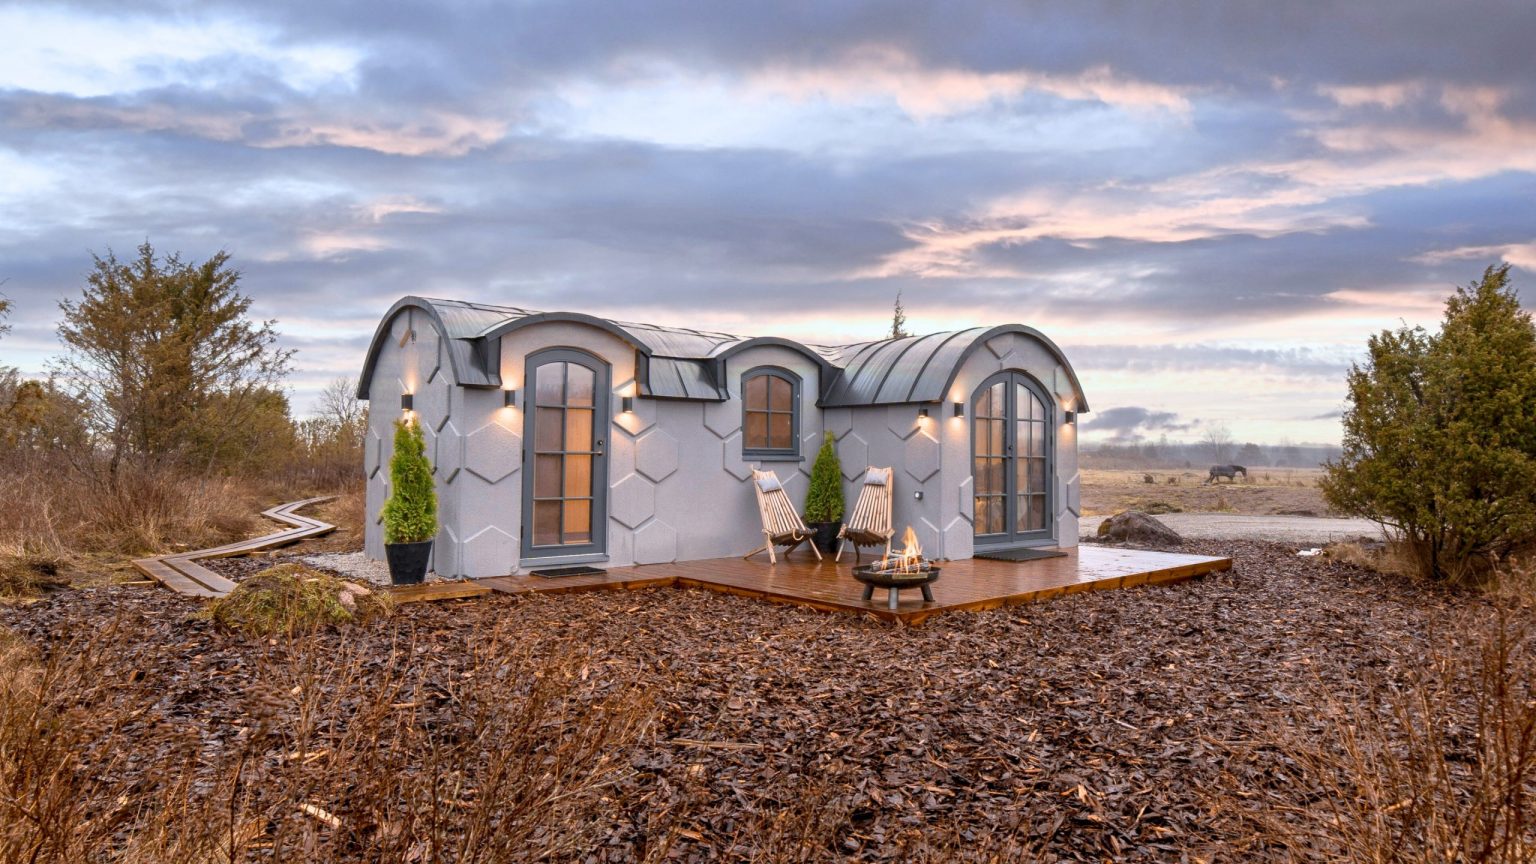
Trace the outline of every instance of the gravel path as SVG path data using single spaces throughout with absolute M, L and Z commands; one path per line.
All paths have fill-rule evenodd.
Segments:
M 1380 538 L 1381 530 L 1377 524 L 1367 520 L 1357 519 L 1270 515 L 1245 515 L 1214 513 L 1174 513 L 1154 516 L 1186 539 L 1203 540 L 1255 540 L 1297 545 L 1317 545 L 1359 537 Z M 1091 540 L 1102 519 L 1091 517 L 1082 522 L 1083 537 Z

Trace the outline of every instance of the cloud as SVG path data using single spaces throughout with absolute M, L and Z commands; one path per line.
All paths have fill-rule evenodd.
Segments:
M 399 294 L 424 293 L 838 342 L 879 334 L 898 290 L 919 330 L 1023 320 L 1049 332 L 1072 356 L 1095 405 L 1146 405 L 1181 416 L 1223 417 L 1242 438 L 1334 436 L 1337 424 L 1311 418 L 1340 401 L 1343 370 L 1376 328 L 1437 319 L 1443 295 L 1501 257 L 1517 265 L 1517 286 L 1536 275 L 1536 61 L 1528 48 L 1536 7 L 1498 2 L 1473 15 L 1427 0 L 1349 7 L 1319 27 L 1315 10 L 1281 4 L 1223 10 L 1093 3 L 1055 7 L 998 2 L 880 3 L 828 0 L 787 16 L 770 4 L 660 1 L 633 7 L 587 2 L 462 7 L 409 0 L 358 13 L 352 4 L 79 0 L 5 6 L 0 21 L 30 37 L 0 68 L 0 275 L 17 306 L 4 360 L 35 368 L 48 351 L 57 299 L 78 291 L 91 252 L 143 241 L 193 257 L 231 250 L 262 316 L 281 318 L 311 382 L 355 367 L 351 346 Z
M 1199 420 L 1185 421 L 1176 412 L 1152 410 L 1141 406 L 1120 406 L 1094 413 L 1083 425 L 1084 432 L 1106 437 L 1116 441 L 1148 437 L 1164 434 L 1188 432 L 1198 426 Z

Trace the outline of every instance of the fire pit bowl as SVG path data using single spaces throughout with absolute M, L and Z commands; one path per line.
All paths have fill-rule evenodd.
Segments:
M 920 588 L 925 602 L 933 602 L 933 596 L 929 586 L 940 577 L 941 568 L 930 565 L 918 570 L 884 569 L 877 563 L 853 567 L 853 574 L 856 579 L 865 585 L 863 599 L 867 602 L 872 600 L 874 589 L 879 587 L 888 589 L 888 609 L 893 610 L 898 608 L 899 590 L 906 588 Z

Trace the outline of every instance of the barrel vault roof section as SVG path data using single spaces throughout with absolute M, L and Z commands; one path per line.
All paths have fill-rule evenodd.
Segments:
M 1038 330 L 1017 323 L 840 346 L 811 345 L 777 337 L 744 337 L 722 333 L 620 321 L 572 312 L 541 312 L 515 307 L 410 296 L 399 300 L 383 318 L 372 341 L 358 385 L 358 398 L 368 398 L 373 368 L 397 314 L 417 315 L 443 333 L 455 382 L 463 387 L 500 387 L 500 336 L 542 322 L 578 322 L 609 332 L 636 348 L 642 396 L 718 402 L 729 398 L 723 379 L 724 362 L 734 354 L 754 346 L 773 345 L 798 351 L 823 367 L 821 405 L 828 408 L 942 402 L 964 360 L 989 340 L 1006 333 L 1020 333 L 1038 340 L 1055 358 L 1069 377 L 1078 412 L 1090 410 L 1073 368 L 1059 348 Z

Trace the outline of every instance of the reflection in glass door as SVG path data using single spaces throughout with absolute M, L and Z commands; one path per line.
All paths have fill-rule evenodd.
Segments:
M 558 349 L 531 356 L 527 363 L 525 441 L 530 442 L 525 454 L 523 557 L 549 557 L 605 552 L 606 498 L 605 436 L 608 425 L 607 365 L 581 351 Z
M 975 545 L 979 548 L 993 548 L 1052 538 L 1050 481 L 1052 472 L 1053 423 L 1048 399 L 1031 379 L 1019 372 L 1004 372 L 988 380 L 973 396 L 972 431 Z

